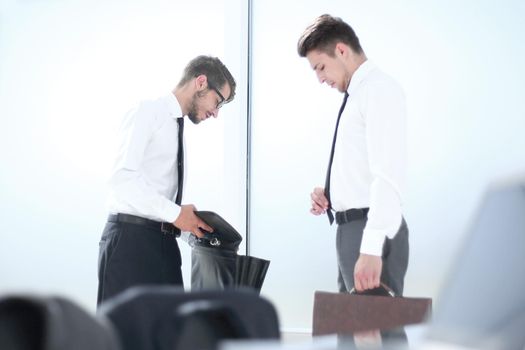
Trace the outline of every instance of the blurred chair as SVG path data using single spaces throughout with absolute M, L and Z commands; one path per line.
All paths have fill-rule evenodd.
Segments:
M 159 286 L 144 286 L 131 288 L 101 305 L 99 313 L 110 320 L 117 331 L 124 349 L 129 350 L 205 350 L 216 349 L 221 341 L 227 339 L 280 339 L 280 334 L 277 313 L 272 304 L 252 290 L 228 290 L 185 292 L 181 287 Z
M 97 318 L 70 301 L 59 297 L 18 296 L 14 295 L 0 298 L 0 349 L 11 350 L 116 350 L 120 349 L 118 338 L 111 325 L 103 317 Z

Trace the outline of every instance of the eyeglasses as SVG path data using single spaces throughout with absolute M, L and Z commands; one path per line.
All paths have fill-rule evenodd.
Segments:
M 214 90 L 218 95 L 221 100 L 217 103 L 216 108 L 219 109 L 225 104 L 227 103 L 226 99 L 224 97 L 220 92 L 214 85 L 209 82 L 208 83 L 208 88 Z

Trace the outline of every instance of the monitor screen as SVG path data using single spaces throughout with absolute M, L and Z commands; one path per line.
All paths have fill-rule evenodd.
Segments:
M 525 177 L 519 180 L 493 186 L 487 191 L 480 204 L 468 233 L 442 289 L 434 310 L 429 329 L 429 338 L 475 348 L 524 349 L 525 339 Z

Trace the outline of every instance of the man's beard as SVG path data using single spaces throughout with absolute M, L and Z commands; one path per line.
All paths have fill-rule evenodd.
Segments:
M 198 124 L 202 121 L 198 119 L 197 114 L 197 100 L 201 98 L 205 94 L 201 94 L 197 91 L 192 97 L 190 104 L 189 110 L 187 114 L 189 118 L 194 124 Z

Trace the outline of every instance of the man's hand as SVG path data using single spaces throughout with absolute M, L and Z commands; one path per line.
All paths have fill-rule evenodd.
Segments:
M 325 214 L 328 209 L 328 201 L 324 193 L 324 188 L 316 187 L 311 194 L 311 202 L 312 208 L 311 206 L 310 212 L 315 215 L 318 215 Z
M 208 225 L 198 217 L 196 216 L 194 212 L 196 209 L 194 205 L 191 204 L 187 205 L 181 205 L 181 210 L 179 215 L 176 220 L 172 224 L 176 227 L 182 231 L 189 232 L 200 238 L 204 238 L 204 233 L 200 230 L 202 229 L 209 232 L 213 232 L 213 228 Z
M 382 337 L 379 329 L 374 330 L 354 332 L 353 335 L 355 345 L 357 349 L 366 349 L 370 350 L 375 349 L 382 349 Z
M 381 256 L 370 255 L 361 253 L 355 265 L 354 272 L 354 284 L 357 291 L 361 292 L 368 289 L 372 289 L 376 288 L 380 286 L 380 279 L 382 268 L 382 260 Z

